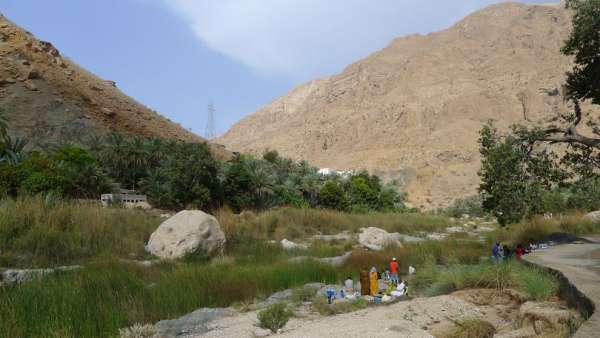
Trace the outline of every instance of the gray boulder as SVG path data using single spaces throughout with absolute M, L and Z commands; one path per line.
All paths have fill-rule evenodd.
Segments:
M 212 321 L 225 316 L 233 316 L 237 314 L 237 312 L 228 308 L 202 308 L 177 319 L 171 320 L 165 320 L 158 322 L 155 326 L 157 332 L 157 336 L 162 337 L 170 337 L 195 336 L 204 334 L 210 331 L 209 323 Z
M 584 216 L 584 220 L 592 222 L 600 222 L 600 211 L 596 211 L 588 213 Z
M 391 245 L 395 245 L 402 246 L 401 240 L 402 236 L 398 233 L 389 233 L 385 230 L 374 227 L 362 228 L 359 237 L 359 244 L 364 247 L 375 251 L 379 251 L 383 250 L 386 246 Z
M 0 282 L 5 285 L 12 285 L 24 283 L 32 281 L 53 273 L 57 271 L 67 271 L 76 270 L 82 268 L 81 266 L 63 266 L 58 268 L 36 269 L 8 269 L 4 271 L 0 274 Z
M 151 236 L 149 241 L 146 247 L 147 251 L 156 256 L 165 259 L 174 259 L 181 258 L 188 254 L 198 252 L 210 256 L 221 253 L 224 247 L 226 240 L 225 236 L 216 218 L 199 210 L 186 210 L 180 212 L 163 222 Z
M 283 249 L 286 250 L 303 250 L 307 249 L 307 246 L 303 244 L 299 244 L 289 240 L 285 239 L 283 239 L 280 243 Z

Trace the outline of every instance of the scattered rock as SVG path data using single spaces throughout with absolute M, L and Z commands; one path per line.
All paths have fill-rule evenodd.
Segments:
M 36 79 L 40 77 L 40 72 L 34 69 L 30 69 L 26 77 L 28 79 Z
M 191 336 L 201 335 L 209 331 L 208 323 L 219 318 L 227 316 L 233 316 L 237 314 L 235 310 L 228 308 L 217 308 L 213 309 L 209 308 L 202 308 L 177 319 L 171 320 L 165 320 L 158 322 L 155 326 L 158 337 L 168 337 Z
M 199 210 L 184 210 L 163 222 L 155 232 L 151 236 L 146 248 L 152 254 L 164 259 L 172 259 L 181 258 L 188 254 L 198 252 L 210 256 L 221 253 L 224 247 L 226 241 L 225 236 L 216 218 Z
M 289 261 L 293 263 L 300 263 L 312 259 L 321 263 L 330 265 L 336 267 L 342 266 L 351 256 L 353 252 L 349 252 L 343 255 L 334 257 L 318 258 L 311 257 L 307 256 L 301 256 L 290 258 Z
M 453 226 L 455 227 L 450 227 L 446 228 L 446 232 L 451 233 L 459 233 L 466 232 L 465 228 L 464 228 L 460 226 Z
M 428 235 L 427 233 L 427 238 L 431 240 L 438 241 L 442 240 L 448 237 L 448 234 L 446 233 L 429 233 Z
M 92 90 L 97 91 L 103 91 L 103 89 L 95 85 L 91 84 L 90 86 L 89 84 L 89 88 Z
M 16 83 L 16 80 L 12 78 L 8 78 L 4 79 L 0 79 L 0 86 L 10 84 L 12 84 Z
M 117 114 L 114 111 L 107 108 L 102 108 L 101 110 L 104 115 L 109 117 L 113 117 Z
M 0 27 L 1 29 L 5 29 L 9 27 L 9 25 L 7 24 L 4 24 L 0 25 Z
M 22 283 L 29 282 L 35 279 L 41 278 L 49 274 L 59 271 L 69 271 L 78 269 L 83 268 L 80 266 L 63 266 L 63 267 L 43 269 L 10 269 L 6 270 L 0 274 L 2 283 L 8 285 L 20 284 Z
M 370 227 L 361 229 L 362 231 L 359 235 L 359 244 L 371 250 L 378 251 L 383 250 L 385 246 L 392 245 L 396 245 L 401 246 L 402 244 L 400 241 L 401 235 L 397 233 L 391 234 L 384 230 L 374 227 Z
M 316 240 L 327 241 L 325 242 L 337 241 L 354 240 L 356 239 L 356 235 L 352 234 L 348 231 L 344 231 L 344 232 L 334 235 L 317 235 L 313 236 L 313 239 Z
M 280 291 L 273 294 L 265 301 L 265 305 L 270 305 L 284 301 L 288 300 L 292 297 L 294 293 L 292 289 L 288 289 L 286 290 Z
M 24 84 L 26 88 L 32 91 L 37 91 L 38 89 L 36 85 L 31 81 L 25 81 Z
M 302 250 L 307 249 L 307 246 L 303 244 L 299 244 L 288 240 L 287 239 L 283 239 L 280 243 L 283 249 L 286 250 L 294 250 L 298 249 Z
M 111 80 L 106 80 L 103 82 L 109 85 L 109 86 L 114 87 L 116 88 L 117 86 L 116 82 Z

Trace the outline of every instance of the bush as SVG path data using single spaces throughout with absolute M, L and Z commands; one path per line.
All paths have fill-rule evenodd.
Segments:
M 491 338 L 495 335 L 496 331 L 495 327 L 490 323 L 486 321 L 476 318 L 468 318 L 461 321 L 455 323 L 456 327 L 452 333 L 447 338 Z
M 444 210 L 444 214 L 449 215 L 447 216 L 458 218 L 465 214 L 471 216 L 482 217 L 486 215 L 486 211 L 483 209 L 481 196 L 476 195 L 462 199 L 456 200 L 451 206 Z
M 287 309 L 287 305 L 284 303 L 277 303 L 270 306 L 263 310 L 258 313 L 258 318 L 261 328 L 270 329 L 274 333 L 276 333 L 285 326 L 289 319 L 293 314 L 290 310 Z

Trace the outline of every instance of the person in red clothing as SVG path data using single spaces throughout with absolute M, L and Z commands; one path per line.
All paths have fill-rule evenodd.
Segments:
M 398 283 L 399 277 L 398 272 L 399 268 L 398 263 L 396 258 L 393 258 L 391 262 L 390 263 L 390 281 L 395 285 L 399 284 Z
M 519 244 L 515 250 L 515 254 L 518 260 L 521 260 L 523 255 L 525 254 L 525 250 L 521 244 Z

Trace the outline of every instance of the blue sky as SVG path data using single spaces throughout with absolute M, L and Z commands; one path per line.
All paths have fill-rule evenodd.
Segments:
M 207 105 L 214 102 L 217 132 L 222 133 L 241 118 L 289 91 L 301 82 L 339 72 L 347 65 L 387 45 L 393 38 L 412 33 L 426 33 L 446 28 L 474 10 L 499 1 L 492 0 L 1 0 L 0 11 L 10 19 L 35 34 L 38 38 L 52 42 L 62 53 L 103 78 L 114 80 L 124 92 L 197 133 L 204 134 Z

